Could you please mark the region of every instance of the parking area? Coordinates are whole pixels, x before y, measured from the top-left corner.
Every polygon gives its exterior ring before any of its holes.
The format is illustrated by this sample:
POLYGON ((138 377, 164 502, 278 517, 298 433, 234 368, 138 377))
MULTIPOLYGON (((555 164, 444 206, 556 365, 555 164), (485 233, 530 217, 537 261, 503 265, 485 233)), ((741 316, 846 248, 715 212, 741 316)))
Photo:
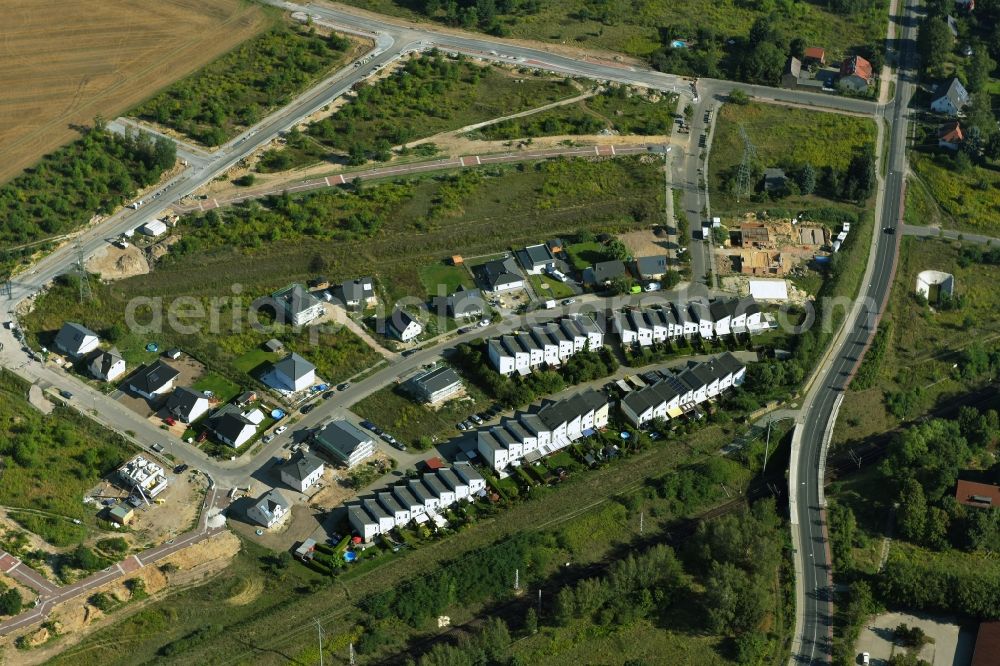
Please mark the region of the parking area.
POLYGON ((901 624, 919 628, 932 640, 923 646, 915 655, 935 666, 970 666, 976 637, 976 626, 963 627, 957 623, 956 618, 906 614, 904 613, 887 613, 878 616, 862 629, 856 648, 856 663, 861 664, 861 653, 869 652, 872 666, 884 666, 895 653, 906 652, 907 648, 897 645, 894 639, 894 629, 901 624))

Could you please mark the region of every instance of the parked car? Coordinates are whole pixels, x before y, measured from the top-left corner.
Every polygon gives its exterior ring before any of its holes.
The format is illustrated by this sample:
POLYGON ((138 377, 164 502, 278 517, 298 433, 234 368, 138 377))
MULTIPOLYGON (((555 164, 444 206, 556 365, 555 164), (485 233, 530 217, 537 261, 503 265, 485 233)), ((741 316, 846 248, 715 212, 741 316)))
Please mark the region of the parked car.
POLYGON ((475 427, 473 423, 467 420, 462 422, 464 423, 463 424, 467 430, 472 429, 475 427))
POLYGON ((393 439, 394 439, 390 434, 383 432, 382 434, 381 432, 381 437, 384 441, 392 443, 393 439))
POLYGON ((73 394, 69 391, 64 389, 59 391, 59 395, 64 398, 68 400, 73 398, 73 394))
POLYGON ((331 398, 335 395, 335 390, 331 390, 326 392, 322 396, 324 400, 327 400, 331 398))
POLYGON ((562 304, 564 305, 568 305, 572 304, 576 302, 576 298, 568 298, 564 300, 563 300, 562 304))
POLYGON ((180 464, 174 468, 174 473, 176 474, 180 474, 186 471, 189 467, 187 464, 180 464))
POLYGON ((343 383, 337 386, 337 390, 341 391, 345 391, 346 390, 350 387, 350 383, 346 382, 343 383))
POLYGON ((173 417, 168 417, 164 419, 164 421, 167 425, 172 426, 176 424, 176 419, 173 417))
POLYGON ((482 328, 486 327, 490 325, 490 320, 485 319, 481 319, 477 325, 478 327, 482 328))
POLYGON ((315 404, 311 403, 303 406, 299 410, 301 414, 307 414, 312 411, 315 407, 315 404))
POLYGON ((412 355, 418 351, 417 349, 410 349, 402 352, 402 357, 408 357, 412 355))
POLYGON ((456 428, 462 431, 464 431, 468 429, 467 424, 466 426, 465 422, 461 422, 461 423, 456 424, 456 428))
POLYGON ((263 437, 262 440, 263 443, 266 444, 270 442, 274 439, 274 434, 268 434, 263 437))
POLYGON ((153 443, 155 444, 151 445, 151 449, 155 452, 161 452, 165 449, 163 445, 158 443, 153 443))
POLYGON ((360 423, 361 426, 369 430, 374 430, 375 428, 375 424, 370 421, 366 420, 362 420, 360 423))
POLYGON ((275 429, 274 434, 276 435, 280 435, 286 431, 287 430, 287 426, 286 425, 282 425, 275 429))
POLYGON ((483 423, 483 419, 478 415, 474 414, 470 416, 470 418, 475 424, 480 425, 483 423))

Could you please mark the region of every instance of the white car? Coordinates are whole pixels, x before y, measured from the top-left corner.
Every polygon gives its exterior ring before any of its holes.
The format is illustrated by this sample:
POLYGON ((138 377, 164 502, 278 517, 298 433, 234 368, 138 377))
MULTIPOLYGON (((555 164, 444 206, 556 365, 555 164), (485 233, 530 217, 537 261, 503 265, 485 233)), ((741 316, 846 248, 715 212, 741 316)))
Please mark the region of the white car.
POLYGON ((275 429, 274 433, 276 436, 281 434, 287 430, 287 426, 286 425, 282 425, 275 429))
POLYGON ((870 664, 870 653, 868 652, 862 652, 861 657, 861 662, 863 666, 869 666, 870 664))

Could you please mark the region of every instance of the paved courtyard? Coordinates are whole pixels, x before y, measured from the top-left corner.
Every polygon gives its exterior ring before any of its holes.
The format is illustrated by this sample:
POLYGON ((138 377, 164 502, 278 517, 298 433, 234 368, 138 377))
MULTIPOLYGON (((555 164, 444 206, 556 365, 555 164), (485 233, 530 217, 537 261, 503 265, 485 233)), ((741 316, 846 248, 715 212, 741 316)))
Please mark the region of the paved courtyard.
POLYGON ((872 666, 884 666, 892 655, 906 649, 894 644, 893 640, 894 628, 900 624, 921 628, 933 641, 924 646, 917 656, 935 666, 969 666, 975 643, 977 626, 960 626, 954 618, 946 617, 918 616, 902 613, 887 613, 878 616, 862 629, 856 649, 856 663, 861 664, 860 654, 865 651, 870 653, 872 666))

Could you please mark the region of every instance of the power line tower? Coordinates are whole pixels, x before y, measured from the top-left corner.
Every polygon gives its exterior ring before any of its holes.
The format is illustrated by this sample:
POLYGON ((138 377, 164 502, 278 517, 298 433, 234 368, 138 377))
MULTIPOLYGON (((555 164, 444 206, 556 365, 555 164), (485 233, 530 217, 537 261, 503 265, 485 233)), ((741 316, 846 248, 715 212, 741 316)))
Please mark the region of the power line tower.
POLYGON ((323 647, 323 631, 322 627, 318 618, 314 618, 318 633, 319 653, 319 660, 320 666, 323 666, 324 662, 323 647))
POLYGON ((75 246, 77 254, 77 265, 76 269, 79 279, 79 298, 81 303, 92 300, 92 293, 88 275, 85 267, 85 263, 82 246, 78 243, 75 246))
POLYGON ((736 197, 738 202, 743 197, 748 197, 752 192, 752 185, 751 178, 753 170, 753 165, 757 158, 756 150, 747 133, 744 126, 740 123, 739 128, 739 132, 744 144, 744 151, 738 173, 737 180, 736 197))

